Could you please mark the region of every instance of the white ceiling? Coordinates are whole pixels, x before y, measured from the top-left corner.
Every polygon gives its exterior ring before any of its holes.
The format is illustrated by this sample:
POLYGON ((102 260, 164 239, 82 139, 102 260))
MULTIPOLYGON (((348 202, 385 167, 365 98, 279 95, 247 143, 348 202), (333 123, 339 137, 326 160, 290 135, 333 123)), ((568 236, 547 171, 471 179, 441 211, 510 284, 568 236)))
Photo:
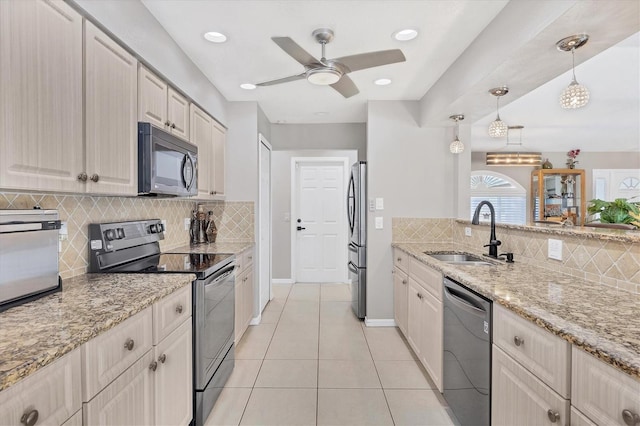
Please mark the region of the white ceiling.
POLYGON ((354 1, 322 0, 306 1, 276 0, 217 0, 213 1, 179 0, 141 0, 177 43, 229 101, 258 101, 271 123, 333 123, 366 121, 366 101, 371 100, 419 100, 436 81, 502 9, 508 0, 398 0, 354 1), (313 29, 327 27, 335 30, 335 38, 327 47, 327 57, 332 58, 372 51, 400 48, 407 58, 406 62, 359 71, 349 74, 360 90, 359 95, 346 99, 329 87, 317 87, 303 80, 246 91, 238 87, 245 82, 257 83, 302 73, 303 67, 270 40, 272 36, 289 36, 312 55, 320 57, 320 47, 311 36, 313 29), (398 42, 390 36, 404 27, 419 30, 419 36, 411 42, 398 42), (202 39, 206 31, 219 31, 229 36, 225 44, 213 44, 202 39), (393 84, 383 87, 375 86, 372 81, 382 77, 392 78, 393 84))

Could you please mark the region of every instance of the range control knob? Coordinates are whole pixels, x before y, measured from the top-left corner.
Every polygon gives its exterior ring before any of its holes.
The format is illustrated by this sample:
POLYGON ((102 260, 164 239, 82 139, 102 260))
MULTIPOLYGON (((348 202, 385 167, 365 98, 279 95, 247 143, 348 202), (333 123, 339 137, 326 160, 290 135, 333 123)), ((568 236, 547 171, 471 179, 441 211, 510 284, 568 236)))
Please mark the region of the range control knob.
POLYGON ((123 228, 117 228, 116 231, 117 235, 117 239, 124 239, 125 237, 125 233, 123 228))
POLYGON ((159 232, 163 232, 165 231, 164 226, 162 223, 158 223, 157 226, 158 232, 161 233, 159 232))
POLYGON ((116 240, 116 234, 114 230, 112 229, 107 229, 104 233, 105 239, 108 241, 113 241, 115 238, 116 240))
POLYGON ((158 232, 157 227, 157 225, 155 224, 151 224, 150 227, 150 233, 154 234, 158 232))

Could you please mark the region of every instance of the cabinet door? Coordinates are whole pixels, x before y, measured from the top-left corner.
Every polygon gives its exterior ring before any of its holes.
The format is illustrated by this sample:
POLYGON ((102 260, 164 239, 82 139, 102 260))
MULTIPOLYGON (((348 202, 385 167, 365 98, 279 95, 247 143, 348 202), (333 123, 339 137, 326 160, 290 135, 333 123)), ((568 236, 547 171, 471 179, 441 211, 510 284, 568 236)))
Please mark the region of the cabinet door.
POLYGON ((167 97, 168 87, 165 82, 144 67, 140 67, 138 71, 138 120, 144 122, 148 122, 160 128, 167 129, 167 97))
POLYGON ((14 0, 0 2, 0 105, 0 187, 36 190, 82 191, 84 186, 77 176, 83 171, 82 70, 82 17, 63 1, 27 1, 14 0))
POLYGON ((552 424, 549 416, 558 415, 553 423, 560 425, 569 425, 569 401, 562 398, 547 386, 501 350, 493 344, 492 377, 492 424, 510 426, 515 425, 526 426, 531 425, 552 424))
POLYGON ((417 356, 421 359, 421 337, 423 333, 422 327, 423 327, 421 318, 422 314, 422 302, 424 290, 422 288, 413 278, 409 277, 408 292, 408 319, 407 330, 408 328, 407 340, 417 356))
POLYGON ((423 295, 421 308, 422 312, 420 320, 422 324, 422 335, 420 341, 421 345, 420 358, 425 368, 440 391, 442 391, 443 351, 443 304, 438 300, 428 291, 423 291, 423 295))
POLYGON ((192 369, 192 322, 189 318, 155 347, 155 359, 157 366, 155 373, 155 425, 189 425, 192 419, 193 402, 192 369))
POLYGON ((213 136, 214 145, 213 143, 213 177, 212 188, 215 196, 225 196, 225 156, 226 134, 226 130, 214 121, 213 136))
POLYGON ((191 104, 190 108, 191 134, 191 143, 195 144, 198 148, 198 198, 212 198, 212 184, 214 172, 214 162, 213 119, 207 114, 195 105, 191 104))
POLYGON ((243 328, 244 319, 243 313, 245 304, 244 304, 246 276, 245 271, 236 276, 235 287, 235 297, 234 328, 235 338, 234 343, 237 345, 241 339, 244 331, 243 328))
POLYGON ((253 267, 249 266, 245 273, 244 293, 243 298, 243 316, 244 320, 243 325, 243 331, 245 331, 250 324, 253 317, 254 296, 253 285, 254 278, 253 267))
POLYGON ((96 425, 105 426, 129 426, 154 425, 154 373, 149 367, 154 359, 153 350, 149 350, 127 370, 118 377, 108 386, 87 403, 83 405, 84 426, 96 425))
POLYGON ((403 334, 407 337, 407 328, 408 314, 407 310, 408 296, 408 277, 401 271, 397 268, 394 268, 393 280, 394 286, 394 317, 396 324, 403 334))
POLYGON ((86 155, 87 191, 92 193, 137 194, 137 126, 136 113, 137 91, 137 60, 89 22, 85 24, 85 100, 86 122, 86 155))
POLYGON ((170 123, 169 125, 171 133, 185 140, 189 140, 189 115, 189 101, 184 97, 172 88, 168 86, 167 109, 167 119, 170 123))

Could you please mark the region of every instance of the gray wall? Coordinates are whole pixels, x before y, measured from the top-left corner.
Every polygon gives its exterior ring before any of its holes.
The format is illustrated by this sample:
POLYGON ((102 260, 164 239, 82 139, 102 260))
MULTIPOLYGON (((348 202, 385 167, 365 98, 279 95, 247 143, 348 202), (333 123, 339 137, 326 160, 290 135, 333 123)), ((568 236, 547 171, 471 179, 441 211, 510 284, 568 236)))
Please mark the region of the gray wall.
POLYGON ((296 150, 313 149, 336 150, 357 150, 359 161, 365 161, 367 156, 366 127, 365 123, 338 123, 334 124, 271 124, 271 142, 274 151, 279 150, 296 150))
POLYGON ((458 183, 457 158, 448 151, 453 134, 451 128, 440 127, 422 128, 417 125, 419 106, 417 101, 370 101, 368 105, 367 144, 368 178, 368 198, 384 197, 384 210, 368 213, 367 319, 393 319, 393 301, 391 231, 391 217, 414 217, 435 218, 454 217, 457 207, 457 189, 458 183), (380 230, 374 229, 374 219, 377 215, 383 217, 384 229, 380 230))
POLYGON ((257 117, 258 121, 257 126, 259 134, 260 132, 271 144, 271 124, 260 106, 258 104, 257 111, 257 117))
POLYGON ((277 151, 273 150, 272 155, 272 266, 274 279, 291 279, 291 220, 286 220, 285 215, 290 214, 291 206, 291 157, 349 157, 349 165, 357 162, 357 152, 353 150, 293 150, 277 151))
POLYGON ((143 59, 152 69, 193 100, 225 126, 228 126, 226 113, 227 101, 222 95, 179 47, 154 17, 139 0, 117 1, 68 0, 70 4, 80 10, 83 15, 90 17, 101 29, 105 30, 128 47, 139 59, 143 59))

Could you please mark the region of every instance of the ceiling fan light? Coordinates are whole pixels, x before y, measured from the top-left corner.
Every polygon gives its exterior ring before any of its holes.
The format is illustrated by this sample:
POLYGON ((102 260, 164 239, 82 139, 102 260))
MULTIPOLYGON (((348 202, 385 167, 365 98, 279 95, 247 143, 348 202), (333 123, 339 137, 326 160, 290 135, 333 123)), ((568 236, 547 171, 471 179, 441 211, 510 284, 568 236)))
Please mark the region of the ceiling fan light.
POLYGON ((584 106, 588 103, 590 95, 588 89, 584 86, 573 80, 568 87, 565 88, 561 95, 560 100, 560 104, 562 108, 567 109, 575 109, 580 108, 584 106))
POLYGON ((336 83, 341 79, 342 73, 335 69, 329 68, 324 68, 320 69, 312 69, 307 72, 306 77, 309 82, 316 85, 324 85, 322 86, 330 85, 336 83))
POLYGON ((508 132, 508 127, 506 123, 501 120, 498 116, 494 121, 489 124, 488 131, 489 136, 495 138, 501 138, 506 136, 508 132))
POLYGON ((463 152, 464 150, 464 144, 460 141, 458 137, 456 137, 452 143, 451 141, 450 148, 450 152, 454 154, 459 154, 463 152))

